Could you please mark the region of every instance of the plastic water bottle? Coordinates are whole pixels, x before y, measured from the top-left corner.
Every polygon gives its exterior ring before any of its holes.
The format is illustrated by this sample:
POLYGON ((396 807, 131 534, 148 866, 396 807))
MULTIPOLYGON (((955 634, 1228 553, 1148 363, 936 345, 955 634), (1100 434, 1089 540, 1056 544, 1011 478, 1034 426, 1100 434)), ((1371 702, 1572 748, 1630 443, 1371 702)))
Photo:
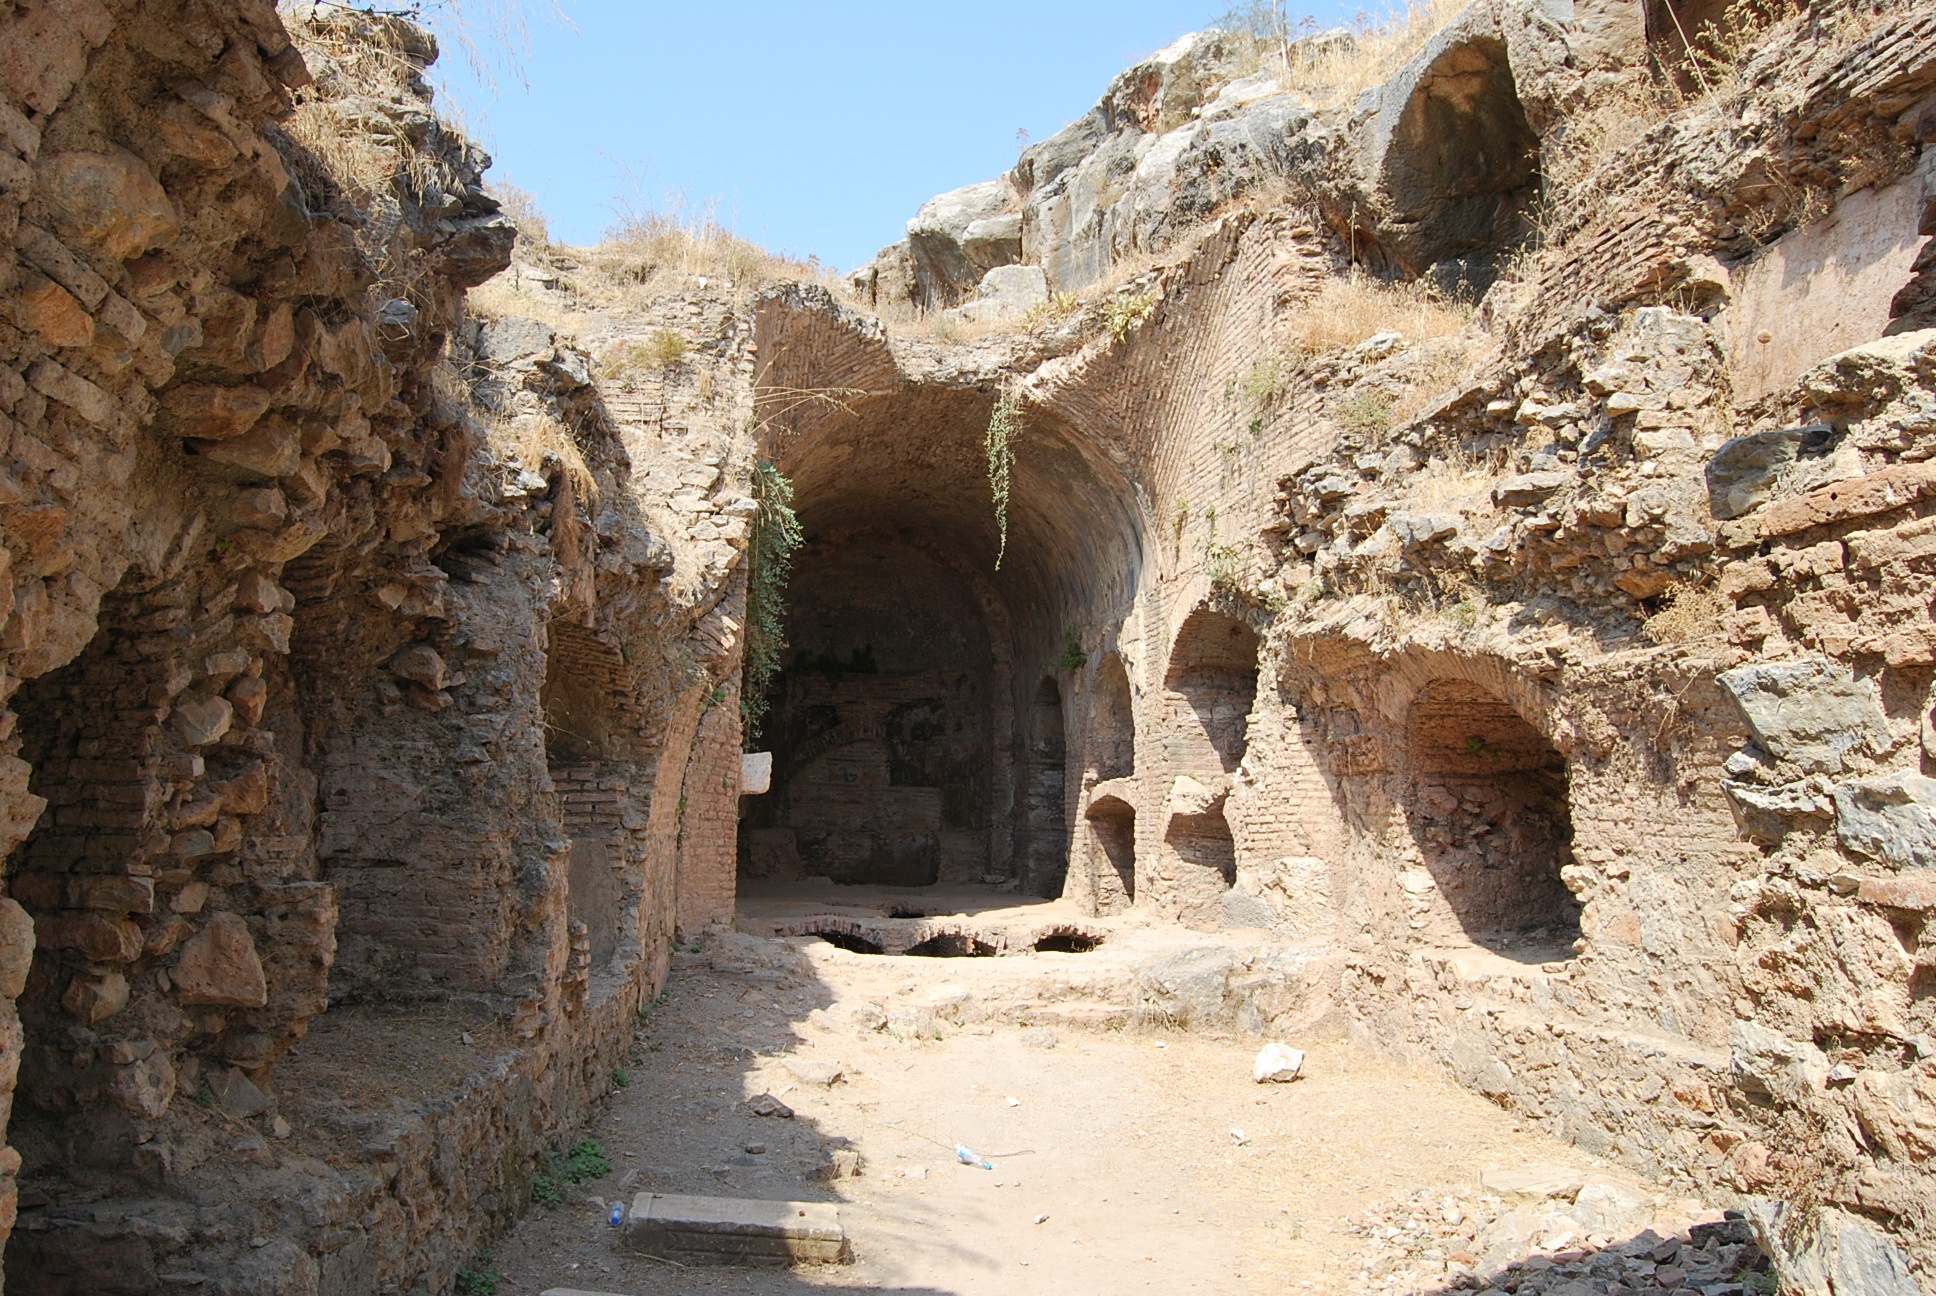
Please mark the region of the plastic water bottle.
POLYGON ((611 1207, 609 1218, 609 1226, 617 1229, 623 1225, 625 1217, 625 1210, 622 1202, 614 1202, 611 1207))
POLYGON ((993 1163, 981 1157, 965 1145, 958 1143, 953 1149, 958 1161, 962 1164, 993 1171, 993 1163))

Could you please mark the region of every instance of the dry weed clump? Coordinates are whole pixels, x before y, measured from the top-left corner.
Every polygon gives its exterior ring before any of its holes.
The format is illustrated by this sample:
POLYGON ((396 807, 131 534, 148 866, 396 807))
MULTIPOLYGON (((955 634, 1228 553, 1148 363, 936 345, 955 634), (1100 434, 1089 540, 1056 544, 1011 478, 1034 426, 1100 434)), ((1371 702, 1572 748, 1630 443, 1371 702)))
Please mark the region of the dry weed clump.
POLYGON ((1290 342, 1294 350, 1313 355, 1354 347, 1382 333, 1399 333, 1412 342, 1448 336, 1462 331, 1473 315, 1472 307, 1450 300, 1426 282, 1386 283, 1356 273, 1327 281, 1318 295, 1296 309, 1285 322, 1290 342))
POLYGON ((1377 15, 1361 11, 1337 37, 1319 33, 1313 20, 1291 25, 1273 5, 1253 3, 1231 12, 1219 25, 1248 43, 1249 51, 1242 70, 1247 73, 1275 71, 1284 90, 1319 108, 1350 102, 1366 90, 1382 84, 1433 37, 1469 6, 1469 0, 1408 0, 1402 6, 1377 15))
POLYGON ((690 349, 685 339, 673 330, 661 328, 655 330, 642 340, 628 340, 615 347, 600 363, 600 376, 618 383, 622 390, 634 390, 643 377, 653 374, 663 375, 683 365, 688 357, 690 349))
POLYGON ((1714 637, 1724 632, 1727 616, 1734 611, 1733 605, 1713 586, 1676 582, 1663 594, 1664 608, 1643 622, 1642 631, 1652 643, 1663 645, 1691 643, 1714 637))
POLYGON ((301 30, 304 52, 323 55, 328 71, 299 101, 291 118, 282 126, 286 134, 307 152, 309 166, 318 167, 329 184, 363 208, 402 196, 418 202, 459 184, 442 158, 392 118, 369 110, 370 101, 406 104, 425 98, 422 70, 411 54, 412 39, 400 20, 350 13, 325 19, 326 9, 319 11, 319 21, 301 30))
POLYGON ((1491 492, 1503 475, 1489 463, 1460 451, 1434 457, 1410 476, 1404 502, 1408 510, 1419 512, 1445 508, 1455 509, 1476 520, 1494 516, 1499 512, 1491 492))
POLYGON ((596 479, 579 445, 568 427, 546 414, 531 413, 490 420, 486 426, 488 440, 496 451, 515 460, 522 469, 543 475, 548 461, 554 458, 561 463, 578 497, 587 501, 595 513, 600 494, 596 479))
POLYGON ((787 278, 833 285, 833 279, 814 257, 802 261, 766 251, 721 222, 710 205, 691 209, 676 201, 664 209, 621 203, 617 220, 597 246, 573 251, 572 283, 581 295, 605 305, 636 306, 669 290, 716 287, 733 292, 750 292, 769 282, 787 278))
POLYGON ((511 219, 518 229, 520 246, 527 250, 548 248, 551 244, 549 221, 536 196, 521 187, 491 180, 486 187, 491 197, 498 201, 505 215, 511 219))

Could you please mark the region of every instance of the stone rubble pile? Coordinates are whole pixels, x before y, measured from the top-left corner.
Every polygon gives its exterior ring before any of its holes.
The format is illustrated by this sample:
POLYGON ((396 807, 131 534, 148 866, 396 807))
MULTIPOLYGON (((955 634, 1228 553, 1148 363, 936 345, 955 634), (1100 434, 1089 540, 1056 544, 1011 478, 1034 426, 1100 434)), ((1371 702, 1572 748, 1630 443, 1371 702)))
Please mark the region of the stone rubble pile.
POLYGON ((1486 1296, 1643 1296, 1672 1292, 1716 1296, 1751 1296, 1776 1290, 1770 1263, 1742 1212, 1705 1210, 1692 1203, 1661 1204, 1615 1182, 1558 1167, 1534 1167, 1527 1170, 1487 1171, 1481 1187, 1502 1189, 1459 1195, 1424 1189, 1358 1216, 1351 1231, 1366 1240, 1353 1290, 1412 1294, 1445 1290, 1479 1292, 1486 1296))

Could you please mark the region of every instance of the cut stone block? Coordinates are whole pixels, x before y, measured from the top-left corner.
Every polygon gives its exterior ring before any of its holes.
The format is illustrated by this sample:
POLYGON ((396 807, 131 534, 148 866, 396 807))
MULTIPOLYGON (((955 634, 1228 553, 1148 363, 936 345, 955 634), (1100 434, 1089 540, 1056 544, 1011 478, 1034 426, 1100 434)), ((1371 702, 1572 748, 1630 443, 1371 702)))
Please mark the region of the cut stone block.
POLYGON ((640 1193, 635 1197, 622 1230, 622 1244, 636 1252, 689 1265, 781 1266, 798 1263, 852 1263, 852 1253, 836 1206, 831 1204, 640 1193))

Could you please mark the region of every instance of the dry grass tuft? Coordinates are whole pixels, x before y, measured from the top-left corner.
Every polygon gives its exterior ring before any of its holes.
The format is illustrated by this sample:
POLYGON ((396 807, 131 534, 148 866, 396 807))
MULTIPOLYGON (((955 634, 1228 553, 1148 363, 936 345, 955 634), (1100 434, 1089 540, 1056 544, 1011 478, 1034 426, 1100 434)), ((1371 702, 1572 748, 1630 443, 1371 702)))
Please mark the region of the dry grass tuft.
POLYGON ((569 427, 548 415, 534 413, 493 420, 487 424, 487 437, 496 452, 515 460, 521 468, 543 476, 554 458, 562 465, 580 499, 585 500, 595 514, 600 494, 596 479, 569 427))
POLYGON ((1724 634, 1728 616, 1735 610, 1733 606, 1715 587, 1677 582, 1665 592, 1663 609, 1645 621, 1641 630, 1655 645, 1694 643, 1724 634))
POLYGON ((1383 83, 1432 38, 1470 5, 1470 0, 1410 0, 1401 7, 1377 15, 1362 11, 1345 27, 1349 39, 1313 41, 1304 38, 1318 34, 1313 21, 1291 26, 1266 11, 1271 7, 1254 4, 1232 12, 1220 25, 1251 45, 1246 71, 1275 71, 1283 89, 1317 108, 1352 102, 1362 92, 1383 83))
POLYGON ((1472 307, 1449 300, 1424 281, 1389 284, 1355 273, 1327 281, 1318 295, 1295 310, 1286 321, 1290 344, 1295 350, 1314 355, 1356 346, 1382 333, 1395 332, 1414 342, 1460 333, 1473 316, 1472 307))
POLYGON ((1452 454, 1433 458, 1410 477, 1404 502, 1409 510, 1418 511, 1447 507, 1456 508, 1474 517, 1488 516, 1498 512, 1491 493, 1502 475, 1489 464, 1459 451, 1452 454))
POLYGON ((601 377, 618 383, 622 390, 634 390, 642 377, 653 374, 662 375, 683 365, 688 357, 690 349, 685 339, 676 332, 663 328, 655 330, 643 340, 628 340, 616 346, 602 360, 599 367, 601 377))
POLYGON ((303 48, 324 55, 333 73, 306 94, 282 129, 309 153, 329 183, 362 209, 401 196, 418 202, 459 185, 444 159, 386 115, 367 111, 369 100, 407 104, 423 99, 422 67, 410 56, 406 31, 398 21, 349 15, 302 28, 303 48))
POLYGON ((500 204, 504 212, 518 228, 520 248, 528 251, 549 247, 551 242, 548 218, 534 194, 520 187, 492 180, 487 185, 487 190, 500 204))

